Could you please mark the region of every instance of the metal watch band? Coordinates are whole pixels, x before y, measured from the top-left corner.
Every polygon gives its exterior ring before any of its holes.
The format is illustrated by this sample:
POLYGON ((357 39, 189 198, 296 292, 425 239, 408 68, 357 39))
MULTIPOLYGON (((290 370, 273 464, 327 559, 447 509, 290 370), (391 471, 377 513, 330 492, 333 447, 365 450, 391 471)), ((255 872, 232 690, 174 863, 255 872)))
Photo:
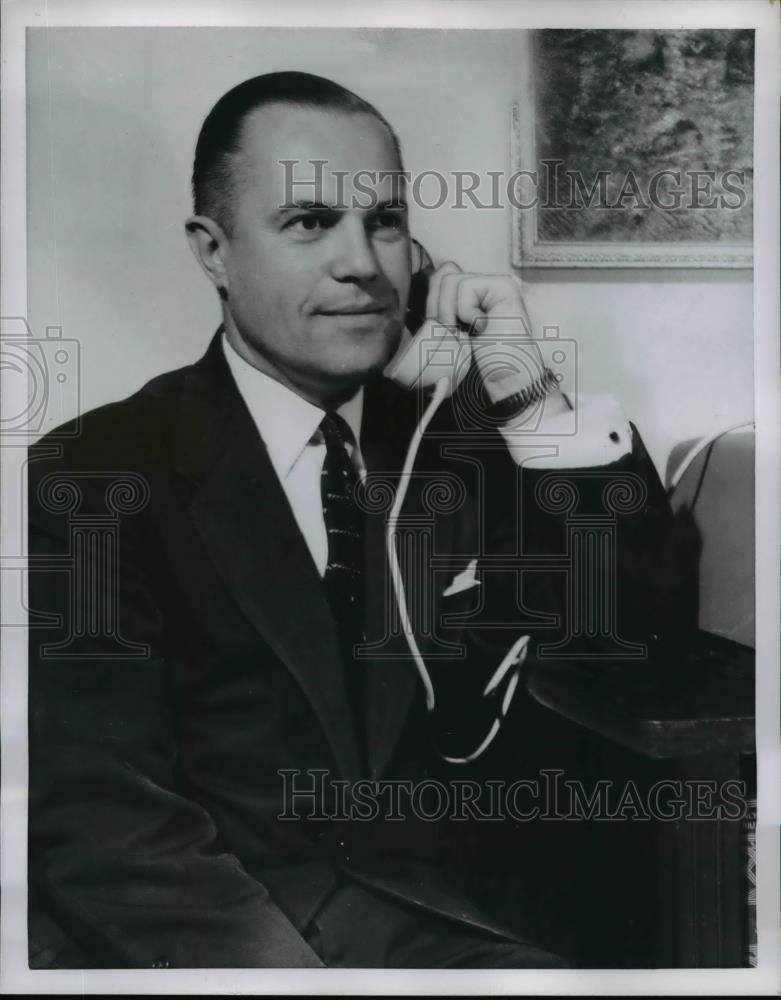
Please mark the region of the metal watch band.
POLYGON ((485 414, 493 420, 501 422, 520 415, 527 409, 559 387, 559 382, 554 372, 546 367, 540 375, 528 386, 521 390, 491 404, 485 409, 485 414))

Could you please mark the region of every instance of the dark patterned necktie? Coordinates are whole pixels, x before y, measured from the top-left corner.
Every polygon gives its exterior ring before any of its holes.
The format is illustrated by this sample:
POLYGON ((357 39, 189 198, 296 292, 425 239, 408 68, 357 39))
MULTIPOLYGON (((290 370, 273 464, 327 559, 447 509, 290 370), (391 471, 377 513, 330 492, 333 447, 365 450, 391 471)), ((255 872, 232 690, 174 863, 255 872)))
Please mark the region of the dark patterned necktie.
POLYGON ((335 413, 327 413, 320 425, 326 445, 326 452, 321 481, 322 505, 328 541, 328 560, 324 576, 324 587, 337 627, 344 660, 348 695, 361 742, 363 738, 363 664, 354 656, 354 647, 364 640, 364 517, 354 497, 359 478, 346 447, 347 443, 355 444, 351 430, 342 417, 335 413))

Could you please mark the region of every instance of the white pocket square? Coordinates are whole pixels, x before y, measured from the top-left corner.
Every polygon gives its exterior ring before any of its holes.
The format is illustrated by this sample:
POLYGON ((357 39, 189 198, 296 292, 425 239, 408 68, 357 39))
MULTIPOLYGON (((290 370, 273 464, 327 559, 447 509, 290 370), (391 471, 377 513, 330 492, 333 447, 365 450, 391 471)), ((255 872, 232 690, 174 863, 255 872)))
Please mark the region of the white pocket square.
POLYGON ((450 596, 480 584, 475 575, 477 564, 477 559, 472 559, 464 570, 456 575, 450 584, 443 593, 443 596, 450 596))

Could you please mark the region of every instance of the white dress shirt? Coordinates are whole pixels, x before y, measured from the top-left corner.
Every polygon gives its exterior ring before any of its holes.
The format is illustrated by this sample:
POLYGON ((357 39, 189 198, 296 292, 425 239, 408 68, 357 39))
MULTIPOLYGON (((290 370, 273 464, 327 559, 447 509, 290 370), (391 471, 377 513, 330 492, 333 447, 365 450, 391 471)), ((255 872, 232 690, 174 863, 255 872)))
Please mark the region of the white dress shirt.
MULTIPOLYGON (((252 366, 237 353, 223 333, 222 342, 224 354, 239 391, 254 421, 320 575, 324 574, 328 558, 328 539, 322 510, 321 477, 326 451, 325 443, 319 427, 326 412, 304 399, 276 380, 252 366)), ((363 390, 362 386, 352 398, 337 409, 352 431, 355 441, 359 443, 363 406, 363 390)), ((348 444, 348 449, 360 477, 365 476, 365 468, 359 449, 348 444)))

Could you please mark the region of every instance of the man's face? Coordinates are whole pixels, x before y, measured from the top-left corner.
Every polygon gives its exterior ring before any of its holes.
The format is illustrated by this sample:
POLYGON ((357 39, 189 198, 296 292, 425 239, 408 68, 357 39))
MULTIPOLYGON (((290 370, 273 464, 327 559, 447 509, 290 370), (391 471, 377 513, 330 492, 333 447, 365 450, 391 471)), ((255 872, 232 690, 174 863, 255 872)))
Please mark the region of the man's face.
POLYGON ((362 383, 370 372, 385 367, 399 344, 410 284, 410 248, 405 207, 397 173, 402 168, 387 130, 373 116, 301 108, 280 104, 254 110, 245 122, 232 217, 234 221, 224 257, 227 286, 226 329, 233 343, 247 359, 309 398, 324 401, 362 383), (321 192, 308 183, 316 174, 310 160, 324 160, 321 192), (358 171, 392 174, 381 181, 358 171), (298 160, 296 167, 282 168, 282 160, 298 160), (361 207, 353 207, 354 195, 361 207), (310 207, 316 199, 322 207, 310 207))

